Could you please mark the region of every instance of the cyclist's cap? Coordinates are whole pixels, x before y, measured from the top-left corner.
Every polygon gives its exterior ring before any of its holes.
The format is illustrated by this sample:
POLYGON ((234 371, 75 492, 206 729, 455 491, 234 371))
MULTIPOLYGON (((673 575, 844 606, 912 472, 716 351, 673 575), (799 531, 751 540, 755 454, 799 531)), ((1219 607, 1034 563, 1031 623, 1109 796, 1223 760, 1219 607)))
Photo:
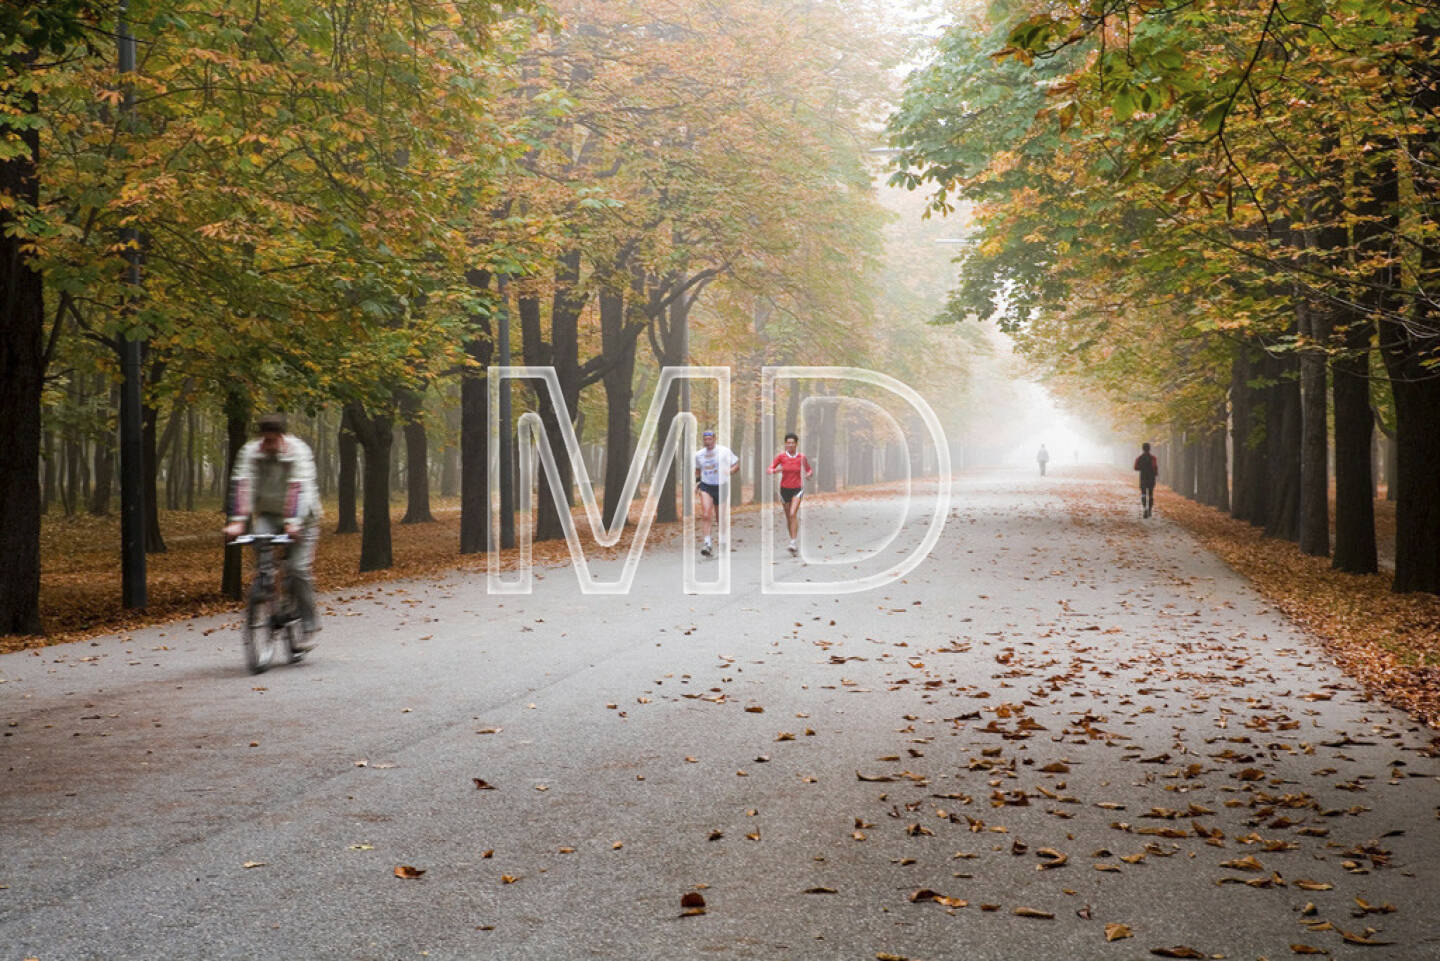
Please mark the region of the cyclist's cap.
POLYGON ((715 431, 708 429, 702 432, 702 437, 711 437, 715 436, 715 431))
POLYGON ((280 413, 270 413, 260 417, 258 423, 258 428, 261 433, 283 433, 286 428, 286 419, 284 415, 280 413))

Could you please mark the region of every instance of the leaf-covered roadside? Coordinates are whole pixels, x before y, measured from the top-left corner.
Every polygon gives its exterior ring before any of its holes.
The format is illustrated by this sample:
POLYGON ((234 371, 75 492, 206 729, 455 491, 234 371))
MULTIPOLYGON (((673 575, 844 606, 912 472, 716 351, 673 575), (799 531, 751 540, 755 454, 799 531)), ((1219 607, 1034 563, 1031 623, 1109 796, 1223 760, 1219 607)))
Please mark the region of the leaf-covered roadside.
MULTIPOLYGON (((1435 727, 1440 725, 1440 598, 1422 593, 1391 594, 1388 574, 1356 575, 1333 570, 1328 558, 1305 556, 1293 542, 1265 537, 1261 529, 1161 488, 1157 489, 1157 514, 1181 524, 1211 551, 1244 576, 1281 611, 1319 638, 1338 665, 1370 691, 1435 727)), ((1092 509, 1114 512, 1128 511, 1129 502, 1117 503, 1108 494, 1111 487, 1062 492, 1069 500, 1081 496, 1092 500, 1092 509)))
MULTIPOLYGON (((125 611, 121 603, 120 582, 114 568, 118 542, 118 518, 54 518, 44 533, 44 553, 48 560, 42 572, 41 611, 52 632, 47 636, 0 635, 0 653, 85 639, 103 634, 238 609, 220 590, 221 538, 215 512, 166 511, 161 515, 169 550, 150 557, 150 603, 147 611, 125 611)), ((452 501, 436 498, 435 523, 399 524, 403 505, 393 506, 395 563, 386 570, 360 572, 358 566, 361 544, 359 535, 337 535, 323 529, 314 569, 317 589, 323 593, 379 582, 471 570, 478 577, 485 569, 485 554, 458 555, 460 516, 452 501)), ((567 547, 563 541, 535 543, 534 562, 542 565, 560 562, 566 557, 567 547)), ((576 522, 588 552, 603 553, 589 536, 582 516, 576 522)), ((502 565, 509 567, 519 555, 514 550, 502 553, 502 565)), ((651 539, 663 538, 668 525, 652 530, 651 539)))

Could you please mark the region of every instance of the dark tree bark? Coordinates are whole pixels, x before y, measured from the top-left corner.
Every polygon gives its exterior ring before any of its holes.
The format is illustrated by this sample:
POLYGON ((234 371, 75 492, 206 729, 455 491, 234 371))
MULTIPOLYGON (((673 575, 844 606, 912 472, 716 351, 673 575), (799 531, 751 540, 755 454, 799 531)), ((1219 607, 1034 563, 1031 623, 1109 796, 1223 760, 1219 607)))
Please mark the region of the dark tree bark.
MULTIPOLYGON (((553 366, 552 346, 543 339, 541 305, 535 296, 521 296, 517 303, 522 335, 522 356, 528 366, 553 366)), ((564 534, 549 477, 542 463, 537 472, 538 503, 533 537, 536 542, 563 538, 564 534)), ((553 454, 560 436, 558 415, 555 405, 542 382, 533 380, 528 384, 534 396, 537 412, 545 429, 546 440, 553 454)), ((556 455, 556 465, 563 477, 569 475, 568 462, 563 453, 563 443, 560 443, 561 454, 556 455)), ((522 503, 531 496, 529 491, 518 491, 522 503)), ((568 503, 568 493, 562 493, 562 498, 568 503)), ((563 485, 560 490, 565 492, 569 485, 563 485)))
POLYGON ((349 409, 345 408, 341 414, 336 442, 338 465, 337 494, 337 521, 336 534, 350 534, 359 532, 357 510, 358 454, 356 437, 351 427, 349 409))
POLYGON ((1326 358, 1323 349, 1330 339, 1331 318, 1328 310, 1320 305, 1307 302, 1302 293, 1297 298, 1298 324, 1311 345, 1305 348, 1299 357, 1301 404, 1301 448, 1299 545, 1302 552, 1312 556, 1328 556, 1330 551, 1329 517, 1328 436, 1328 407, 1326 358))
POLYGON ((1222 511, 1230 511, 1230 497, 1228 483, 1227 454, 1226 436, 1222 404, 1222 415, 1218 425, 1205 440, 1208 453, 1207 483, 1208 495, 1206 503, 1222 511))
MULTIPOLYGON (((1440 592, 1440 471, 1440 366, 1440 315, 1431 298, 1423 298, 1410 317, 1391 312, 1380 314, 1378 342, 1394 395, 1397 456, 1395 576, 1391 588, 1396 592, 1440 592)), ((1433 121, 1440 113, 1440 66, 1435 55, 1440 49, 1440 21, 1432 13, 1417 20, 1417 33, 1425 45, 1425 54, 1409 64, 1414 85, 1412 104, 1433 121)), ((1386 160, 1372 180, 1371 190, 1377 207, 1391 212, 1390 228, 1400 201, 1397 164, 1386 160)), ((1415 190, 1421 203, 1432 205, 1440 187, 1432 167, 1417 163, 1415 190)), ((1428 286, 1440 273, 1440 251, 1431 243, 1420 246, 1420 282, 1428 286)), ((1434 157, 1440 149, 1440 140, 1432 123, 1425 133, 1407 146, 1411 157, 1434 157)))
MULTIPOLYGON (((251 402, 249 397, 239 388, 231 388, 226 391, 224 402, 224 411, 226 419, 226 448, 225 467, 226 491, 223 510, 227 518, 234 513, 234 493, 232 480, 236 458, 247 440, 251 402)), ((224 549, 221 591, 227 597, 238 601, 243 595, 243 555, 239 549, 224 549)))
POLYGON ((1274 385, 1266 389, 1266 466, 1269 476, 1269 493, 1265 523, 1266 535, 1292 541, 1298 540, 1300 513, 1300 389, 1297 376, 1297 363, 1294 357, 1267 357, 1266 362, 1274 385))
MULTIPOLYGON (((162 553, 167 551, 159 525, 158 472, 159 457, 158 446, 158 408, 148 401, 142 407, 142 429, 144 488, 146 492, 145 553, 162 553)), ((152 366, 151 382, 152 386, 158 381, 159 377, 152 366)))
POLYGON ((1176 482, 1172 487, 1177 493, 1191 500, 1197 500, 1196 481, 1196 446, 1192 439, 1193 432, 1178 431, 1176 435, 1176 463, 1177 469, 1176 482))
POLYGON ((368 414, 361 403, 353 402, 345 407, 353 434, 363 451, 364 477, 362 538, 359 568, 360 572, 389 568, 393 563, 389 502, 391 457, 393 448, 393 421, 386 413, 368 414))
POLYGON ((109 515, 109 505, 114 482, 115 456, 115 438, 112 431, 108 431, 103 435, 97 438, 94 451, 94 481, 88 510, 92 516, 103 517, 109 515))
MULTIPOLYGON (((487 373, 494 351, 494 333, 491 318, 483 313, 471 316, 473 334, 464 346, 468 362, 461 376, 460 475, 460 554, 483 553, 490 545, 491 503, 488 474, 489 442, 489 386, 487 373)), ((466 274, 467 283, 480 292, 488 291, 492 280, 488 271, 472 270, 466 274)))
POLYGON ((406 467, 407 511, 401 520, 401 524, 433 523, 434 519, 430 510, 428 440, 423 420, 421 394, 413 391, 404 391, 399 394, 399 403, 402 419, 406 453, 406 467))
MULTIPOLYGON (((42 278, 24 251, 26 232, 13 230, 18 217, 11 207, 0 210, 0 451, 0 549, 0 634, 39 634, 42 627, 39 613, 41 492, 40 488, 41 394, 46 363, 44 339, 45 316, 42 278)), ((0 192, 23 204, 39 207, 39 126, 13 126, 9 134, 26 149, 0 161, 0 192)), ((28 70, 34 54, 12 55, 5 67, 14 75, 28 70)), ((30 114, 39 111, 35 93, 21 98, 30 114)))
POLYGON ((1341 334, 1346 351, 1333 362, 1333 389, 1336 502, 1335 541, 1332 565, 1335 569, 1352 573, 1375 573, 1378 569, 1374 514, 1372 455, 1373 416, 1370 404, 1369 345, 1373 325, 1365 317, 1353 317, 1341 334))
POLYGON ((43 433, 43 444, 40 454, 43 470, 41 513, 48 513, 56 499, 58 467, 54 441, 54 429, 45 429, 43 433))
POLYGON ((1247 343, 1236 346, 1232 363, 1231 402, 1233 473, 1231 514, 1236 518, 1258 526, 1263 524, 1267 511, 1268 485, 1263 452, 1263 438, 1264 410, 1257 390, 1252 383, 1257 374, 1258 357, 1255 348, 1247 343))
POLYGON ((184 490, 185 510, 193 512, 195 508, 195 497, 200 475, 200 466, 197 454, 198 415, 193 406, 186 411, 186 472, 184 490))
MULTIPOLYGON (((608 362, 602 377, 606 398, 607 419, 605 472, 602 511, 606 526, 612 525, 621 509, 620 498, 632 455, 632 444, 630 414, 633 401, 633 384, 636 356, 636 341, 639 331, 626 324, 623 294, 602 290, 599 299, 602 336, 602 354, 608 362)), ((674 498, 662 495, 657 517, 663 520, 666 500, 673 506, 674 498)), ((663 442, 670 425, 662 417, 659 440, 663 442)))

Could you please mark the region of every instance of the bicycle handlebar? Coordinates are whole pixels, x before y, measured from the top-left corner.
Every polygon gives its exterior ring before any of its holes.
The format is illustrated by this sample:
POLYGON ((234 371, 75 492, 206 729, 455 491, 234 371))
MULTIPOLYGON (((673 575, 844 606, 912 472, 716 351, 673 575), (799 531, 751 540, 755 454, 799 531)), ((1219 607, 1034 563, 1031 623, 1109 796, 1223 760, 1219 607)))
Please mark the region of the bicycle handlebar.
POLYGON ((252 533, 237 536, 228 543, 232 545, 244 545, 253 543, 273 545, 283 545, 295 543, 294 538, 286 534, 266 534, 252 533))

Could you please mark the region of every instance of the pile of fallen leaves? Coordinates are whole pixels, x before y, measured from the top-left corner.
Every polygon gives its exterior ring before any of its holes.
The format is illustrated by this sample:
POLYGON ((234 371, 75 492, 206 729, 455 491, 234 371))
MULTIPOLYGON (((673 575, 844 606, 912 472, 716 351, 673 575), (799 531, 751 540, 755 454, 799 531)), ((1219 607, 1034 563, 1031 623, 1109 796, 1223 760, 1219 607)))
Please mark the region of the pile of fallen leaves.
MULTIPOLYGON (((1288 616, 1318 637, 1341 668, 1361 682, 1368 690, 1435 726, 1440 726, 1440 597, 1426 594, 1397 595, 1390 591, 1391 574, 1355 575, 1332 570, 1328 558, 1304 555, 1293 542, 1265 537, 1260 529, 1162 488, 1157 491, 1157 514, 1181 524, 1232 568, 1252 581, 1257 589, 1288 616)), ((1127 489, 1124 509, 1130 509, 1127 489)))

